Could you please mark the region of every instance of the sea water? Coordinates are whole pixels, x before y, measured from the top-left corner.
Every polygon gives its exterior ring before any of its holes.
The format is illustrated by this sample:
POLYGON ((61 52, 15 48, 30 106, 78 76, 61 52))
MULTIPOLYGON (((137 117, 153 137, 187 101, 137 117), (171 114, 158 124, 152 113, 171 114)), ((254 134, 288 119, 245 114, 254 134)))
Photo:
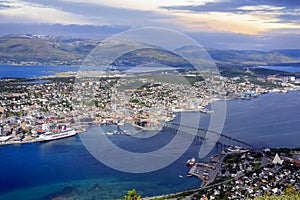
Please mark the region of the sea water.
MULTIPOLYGON (((134 188, 143 196, 148 196, 172 193, 200 186, 202 180, 186 176, 189 169, 186 165, 186 161, 193 156, 197 157, 201 144, 195 141, 186 152, 170 165, 157 171, 146 173, 127 173, 118 171, 103 164, 91 156, 78 136, 60 140, 42 143, 0 146, 0 199, 66 199, 121 199, 127 191, 134 188)), ((243 140, 259 147, 300 147, 300 108, 300 91, 284 93, 270 93, 251 100, 235 100, 227 101, 227 110, 223 133, 232 137, 243 140)), ((116 135, 108 136, 112 142, 120 147, 130 151, 145 152, 161 148, 169 143, 175 135, 171 132, 165 131, 149 138, 141 138, 123 135, 116 135)), ((202 114, 200 126, 206 126, 210 118, 209 114, 202 114)), ((192 112, 186 114, 190 121, 195 120, 198 113, 192 112)), ((87 133, 100 134, 98 128, 91 127, 87 133)), ((213 155, 221 150, 214 148, 208 155, 213 155)), ((112 126, 102 127, 103 135, 108 129, 112 126)), ((175 121, 180 122, 180 113, 175 121)), ((113 153, 110 158, 114 159, 113 153)))

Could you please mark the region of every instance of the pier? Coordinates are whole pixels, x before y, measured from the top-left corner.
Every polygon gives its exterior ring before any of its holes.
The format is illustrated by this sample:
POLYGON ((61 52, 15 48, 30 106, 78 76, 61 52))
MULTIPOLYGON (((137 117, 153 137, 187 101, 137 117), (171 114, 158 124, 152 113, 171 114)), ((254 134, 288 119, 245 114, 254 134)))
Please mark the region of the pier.
POLYGON ((214 169, 212 170, 216 169, 216 167, 205 163, 195 163, 191 168, 188 173, 188 175, 193 176, 195 176, 201 179, 203 179, 201 178, 206 175, 203 174, 203 169, 205 168, 214 169))

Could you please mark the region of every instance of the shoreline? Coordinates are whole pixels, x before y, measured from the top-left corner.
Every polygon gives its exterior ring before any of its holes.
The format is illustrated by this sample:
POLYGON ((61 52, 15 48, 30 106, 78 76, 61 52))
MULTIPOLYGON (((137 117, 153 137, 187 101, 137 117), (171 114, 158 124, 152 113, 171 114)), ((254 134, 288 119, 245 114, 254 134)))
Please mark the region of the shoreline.
POLYGON ((0 142, 0 146, 11 145, 20 144, 24 144, 37 143, 42 141, 44 140, 33 140, 31 141, 12 141, 4 142, 0 142))
MULTIPOLYGON (((166 194, 164 194, 153 196, 142 197, 141 199, 144 200, 162 200, 173 199, 171 200, 180 199, 185 199, 190 197, 196 193, 197 192, 199 192, 203 190, 212 189, 218 186, 225 184, 227 184, 242 177, 247 176, 245 172, 243 173, 226 180, 224 180, 220 182, 215 180, 215 179, 207 184, 203 184, 203 181, 200 187, 196 188, 192 188, 184 191, 166 194)), ((252 171, 248 172, 247 173, 256 173, 259 169, 263 169, 265 167, 269 164, 270 164, 272 159, 270 161, 270 155, 266 155, 266 153, 261 153, 262 159, 260 162, 260 165, 258 169, 253 169, 252 171)), ((300 155, 300 146, 296 148, 273 148, 269 149, 271 153, 271 151, 275 151, 277 156, 278 155, 277 151, 285 151, 287 150, 291 152, 295 155, 300 155)), ((223 164, 224 160, 224 158, 232 154, 228 154, 224 156, 223 157, 221 164, 223 164)), ((277 165, 282 167, 282 163, 281 165, 277 165)), ((214 179, 217 175, 216 173, 214 179)), ((285 162, 287 162, 286 159, 285 162)), ((300 165, 297 166, 300 167, 300 165)), ((218 171, 220 170, 219 168, 218 171)))
MULTIPOLYGON (((43 142, 47 142, 47 141, 40 139, 36 138, 32 140, 20 141, 12 141, 0 142, 0 146, 10 145, 21 144, 19 145, 25 144, 36 143, 43 142)), ((71 136, 72 137, 76 136, 78 134, 86 132, 86 130, 77 130, 75 135, 71 136)), ((49 142, 51 141, 55 141, 53 140, 49 140, 49 142)), ((61 139, 65 139, 66 138, 61 138, 61 139)), ((67 138, 69 137, 65 137, 67 138)), ((58 140, 60 140, 59 138, 58 140)))
MULTIPOLYGON (((250 99, 235 98, 223 99, 214 100, 214 101, 208 103, 209 106, 215 102, 220 101, 242 100, 250 100, 255 99, 263 95, 274 94, 284 94, 286 93, 278 92, 267 92, 269 93, 261 94, 259 95, 250 99)), ((12 141, 0 142, 0 146, 10 145, 19 144, 25 144, 41 142, 43 140, 38 140, 34 139, 36 140, 18 141, 12 141)), ((153 127, 149 128, 147 127, 143 127, 133 123, 131 123, 132 126, 138 128, 142 129, 140 130, 154 131, 161 130, 162 128, 161 126, 157 127, 153 127)), ((193 110, 182 110, 178 112, 179 111, 175 112, 174 110, 174 114, 175 113, 177 117, 179 113, 187 112, 197 112, 205 114, 212 114, 208 112, 204 112, 200 109, 195 109, 193 110)), ((76 134, 78 134, 88 131, 86 130, 80 130, 80 129, 76 131, 76 134)), ((288 92, 298 92, 300 91, 300 87, 299 89, 292 90, 288 90, 288 92)), ((98 125, 101 125, 101 123, 98 123, 98 125)), ((281 148, 285 148, 287 147, 283 147, 281 148)), ((206 107, 207 106, 203 107, 206 108, 206 107)), ((170 120, 171 121, 174 119, 170 120)), ((170 121, 165 121, 168 122, 170 121)), ((1 136, 4 137, 6 136, 1 136)))

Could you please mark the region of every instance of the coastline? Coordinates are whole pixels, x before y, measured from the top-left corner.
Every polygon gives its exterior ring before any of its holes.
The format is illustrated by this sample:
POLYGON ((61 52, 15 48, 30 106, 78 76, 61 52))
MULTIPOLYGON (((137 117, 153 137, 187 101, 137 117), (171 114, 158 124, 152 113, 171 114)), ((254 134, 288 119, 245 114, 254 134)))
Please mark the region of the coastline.
MULTIPOLYGON (((225 99, 214 99, 214 102, 218 101, 237 100, 241 99, 242 100, 251 100, 252 98, 247 99, 241 98, 227 98, 225 99)), ((38 141, 26 141, 22 142, 18 141, 13 141, 9 144, 23 144, 35 142, 40 142, 38 141)), ((265 95, 267 95, 272 93, 285 93, 285 89, 284 91, 278 90, 273 90, 275 91, 271 90, 273 91, 268 91, 270 92, 265 95)), ((180 112, 178 113, 185 112, 199 112, 199 110, 180 110, 180 112)), ((299 91, 299 88, 295 89, 291 89, 286 91, 286 92, 290 92, 290 91, 292 92, 297 91, 295 92, 299 91)), ((260 96, 262 96, 265 94, 260 94, 260 95, 253 97, 253 99, 260 96)), ((142 129, 144 127, 137 126, 137 127, 142 129)), ((144 130, 148 130, 150 129, 145 128, 144 130)), ((62 76, 65 75, 63 72, 62 76)), ((57 77, 59 76, 54 76, 57 77)), ((179 194, 181 193, 180 191, 179 194)), ((282 94, 284 95, 286 94, 282 94)), ((211 101, 210 103, 212 103, 211 101)), ((149 130, 151 131, 151 129, 149 130)), ((6 145, 5 143, 4 145, 6 145)), ((189 189, 188 191, 190 191, 189 189)), ((177 192, 176 194, 178 194, 177 192)))
MULTIPOLYGON (((199 188, 194 188, 179 192, 160 195, 154 196, 149 196, 141 198, 143 200, 164 200, 171 199, 169 200, 182 199, 190 199, 194 195, 202 191, 214 190, 217 186, 219 187, 225 184, 229 184, 233 181, 234 182, 240 179, 244 177, 248 178, 249 174, 257 175, 255 174, 262 170, 266 170, 272 173, 276 173, 272 170, 284 167, 284 166, 290 168, 289 163, 296 167, 293 169, 300 174, 300 161, 295 159, 291 159, 290 157, 284 157, 283 159, 286 164, 275 164, 272 158, 278 156, 279 152, 285 152, 283 153, 289 152, 294 155, 296 155, 299 159, 300 155, 300 146, 297 148, 279 148, 265 149, 261 155, 261 161, 259 167, 250 171, 244 172, 235 176, 229 178, 222 181, 221 182, 215 179, 207 184, 202 184, 199 188), (274 168, 267 167, 273 164, 274 168)), ((222 166, 224 162, 224 158, 228 155, 233 155, 238 156, 242 153, 234 153, 223 156, 222 163, 222 166)), ((216 176, 220 173, 220 169, 218 169, 216 176)), ((284 175, 280 177, 286 180, 284 175)), ((235 164, 235 162, 232 163, 235 164)))
POLYGON ((29 141, 14 141, 0 142, 0 146, 9 145, 20 144, 24 144, 35 143, 43 141, 44 140, 33 140, 29 141))
MULTIPOLYGON (((257 98, 261 96, 262 95, 266 95, 274 93, 278 93, 278 94, 282 93, 284 94, 288 92, 300 92, 300 88, 297 89, 292 89, 287 91, 287 92, 273 91, 268 92, 270 93, 261 94, 250 99, 236 98, 220 99, 209 102, 207 106, 204 107, 204 109, 208 109, 206 107, 210 105, 214 102, 221 101, 243 100, 249 100, 257 98)), ((41 142, 43 140, 34 139, 32 140, 16 141, 12 141, 0 142, 0 146, 16 144, 24 144, 41 142)), ((206 114, 210 114, 214 112, 207 111, 209 112, 205 111, 201 110, 202 109, 186 110, 183 109, 178 112, 175 112, 173 113, 177 116, 175 117, 168 121, 170 121, 174 120, 176 118, 179 113, 186 112, 198 112, 206 114)), ((142 130, 151 131, 155 131, 160 130, 163 128, 160 126, 153 127, 147 128, 149 127, 143 127, 133 123, 130 124, 133 126, 139 128, 142 130)), ((84 129, 77 129, 75 134, 79 134, 83 132, 84 132, 88 131, 84 129)), ((101 123, 96 123, 99 125, 101 125, 101 123)))
MULTIPOLYGON (((189 181, 185 176, 183 179, 182 181, 180 178, 178 178, 178 174, 174 175, 175 179, 176 177, 180 182, 183 181, 189 181)), ((140 192, 144 191, 143 188, 139 188, 131 184, 128 186, 133 187, 136 189, 139 189, 136 191, 140 192)), ((167 195, 172 193, 172 190, 169 192, 168 193, 166 189, 163 193, 163 190, 160 194, 160 192, 156 195, 164 194, 167 195)), ((144 199, 150 198, 151 197, 151 193, 146 193, 149 195, 143 195, 144 199)), ((200 186, 200 182, 199 181, 199 185, 196 185, 189 188, 193 188, 197 190, 199 189, 196 187, 200 186)), ((244 101, 239 100, 237 101, 243 102, 247 104, 255 101, 244 101)), ((183 192, 175 192, 175 194, 182 194, 182 193, 187 190, 177 190, 183 192)), ((284 99, 285 94, 278 94, 280 95, 276 95, 282 97, 279 99, 284 99)), ((56 143, 54 141, 52 145, 49 146, 55 146, 56 143)), ((298 93, 291 96, 297 97, 298 95, 298 93)), ((183 163, 184 166, 185 164, 186 158, 183 163)), ((49 150, 49 153, 54 150, 50 149, 52 150, 49 150)), ((270 95, 268 93, 268 95, 263 95, 261 96, 266 96, 270 95)), ((184 172, 179 173, 185 175, 184 172)), ((193 178, 189 180, 193 181, 191 180, 196 178, 193 178)), ((272 97, 274 95, 270 94, 272 97)), ((258 98, 261 99, 265 99, 263 98, 258 98)), ((37 146, 41 146, 39 145, 34 145, 37 146)), ((14 149, 18 149, 16 148, 14 148, 14 149)), ((161 191, 159 189, 157 190, 161 191)), ((127 188, 130 189, 132 188, 127 188)), ((124 194, 126 193, 121 193, 124 194)), ((269 97, 268 99, 270 99, 269 97)), ((256 101, 258 100, 254 100, 256 101)), ((266 102, 265 100, 264 102, 266 102)), ((29 146, 31 146, 30 144, 29 146)), ((13 145, 12 147, 13 149, 13 145)), ((26 148, 28 148, 27 146, 26 148)), ((188 191, 190 191, 189 189, 188 191)))
MULTIPOLYGON (((16 141, 12 141, 0 142, 0 146, 10 145, 19 144, 25 144, 34 143, 43 142, 46 140, 36 138, 35 139, 29 140, 16 141)), ((76 130, 76 134, 72 136, 69 137, 77 136, 75 135, 86 132, 86 130, 82 130, 84 129, 80 130, 76 130)), ((63 139, 65 138, 60 138, 63 139)))

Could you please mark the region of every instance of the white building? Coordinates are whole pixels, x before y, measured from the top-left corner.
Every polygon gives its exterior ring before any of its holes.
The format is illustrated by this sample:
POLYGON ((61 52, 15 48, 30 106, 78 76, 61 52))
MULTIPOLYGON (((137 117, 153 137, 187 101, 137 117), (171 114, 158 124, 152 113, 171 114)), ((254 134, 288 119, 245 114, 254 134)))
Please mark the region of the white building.
POLYGON ((283 161, 279 156, 277 152, 272 162, 274 164, 278 164, 282 165, 283 161))
POLYGON ((290 79, 291 82, 295 82, 296 78, 293 76, 291 76, 290 79))

